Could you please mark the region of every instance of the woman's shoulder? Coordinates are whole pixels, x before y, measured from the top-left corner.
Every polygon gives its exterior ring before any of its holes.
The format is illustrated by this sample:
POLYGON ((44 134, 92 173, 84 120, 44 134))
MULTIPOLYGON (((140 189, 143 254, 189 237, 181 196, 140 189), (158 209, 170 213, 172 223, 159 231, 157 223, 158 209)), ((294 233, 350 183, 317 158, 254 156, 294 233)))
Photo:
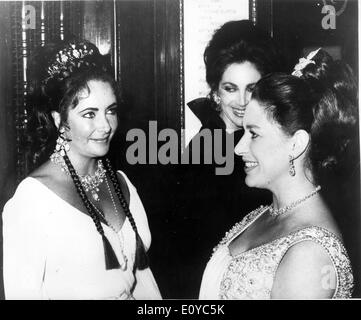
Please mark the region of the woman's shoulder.
POLYGON ((314 257, 316 261, 320 261, 322 264, 322 259, 332 260, 333 262, 338 261, 349 261, 348 254, 338 229, 336 228, 328 227, 317 225, 310 225, 306 226, 302 226, 281 238, 279 243, 283 248, 283 252, 284 256, 283 259, 291 257, 293 252, 311 256, 312 253, 316 253, 314 257))
POLYGON ((220 118, 219 113, 213 106, 213 102, 208 98, 198 98, 186 103, 190 109, 197 117, 200 121, 202 125, 201 130, 206 129, 225 129, 225 125, 222 119, 220 118))
POLYGON ((36 179, 31 177, 27 177, 21 181, 17 187, 13 196, 8 200, 3 209, 2 215, 4 223, 11 223, 11 221, 21 221, 25 224, 35 222, 41 220, 45 212, 44 207, 49 198, 45 193, 45 191, 41 183, 36 179))
POLYGON ((130 179, 125 172, 121 170, 117 170, 117 175, 118 179, 121 184, 122 187, 127 189, 128 190, 127 192, 129 193, 136 192, 137 188, 134 186, 130 179))
POLYGON ((42 187, 48 191, 60 196, 61 198, 70 199, 72 194, 76 194, 76 190, 74 188, 73 182, 70 176, 62 172, 58 166, 54 164, 49 160, 29 174, 29 177, 35 179, 42 187))
POLYGON ((120 170, 117 170, 116 172, 119 179, 125 183, 127 183, 127 185, 134 187, 130 180, 124 171, 120 170))
POLYGON ((212 107, 212 101, 209 99, 205 97, 200 97, 202 98, 197 98, 187 103, 187 105, 195 115, 199 118, 206 116, 210 109, 213 111, 215 110, 212 107))
POLYGON ((9 212, 7 211, 23 212, 23 208, 27 211, 42 212, 41 208, 46 208, 49 204, 53 204, 54 197, 52 197, 55 193, 54 185, 60 185, 59 178, 61 175, 55 175, 46 163, 31 173, 19 183, 14 194, 6 204, 4 208, 4 213, 9 212))
POLYGON ((317 225, 307 226, 301 227, 291 232, 286 236, 281 239, 285 239, 281 242, 286 245, 288 251, 294 248, 299 248, 306 247, 310 245, 314 246, 314 245, 318 248, 323 248, 323 251, 334 259, 334 256, 338 254, 347 254, 346 250, 344 246, 343 241, 340 235, 336 229, 329 229, 325 227, 317 225))
POLYGON ((56 180, 63 175, 60 174, 59 168, 57 167, 49 160, 44 163, 30 173, 28 177, 30 177, 35 179, 41 182, 45 182, 49 180, 56 180))
POLYGON ((324 298, 339 297, 346 298, 351 296, 353 284, 353 280, 352 271, 349 258, 341 239, 333 232, 322 227, 316 226, 309 226, 296 231, 287 236, 282 239, 285 246, 284 254, 277 269, 272 293, 274 298, 305 298, 309 299, 316 298, 324 298))
POLYGON ((116 173, 117 173, 118 180, 120 184, 121 190, 126 198, 127 202, 131 208, 135 206, 138 207, 140 200, 137 189, 133 184, 126 174, 122 171, 117 169, 116 173))
POLYGON ((38 191, 42 189, 42 186, 39 180, 31 176, 27 176, 29 177, 24 178, 18 185, 13 196, 9 201, 16 199, 20 202, 36 199, 37 195, 40 195, 38 191))

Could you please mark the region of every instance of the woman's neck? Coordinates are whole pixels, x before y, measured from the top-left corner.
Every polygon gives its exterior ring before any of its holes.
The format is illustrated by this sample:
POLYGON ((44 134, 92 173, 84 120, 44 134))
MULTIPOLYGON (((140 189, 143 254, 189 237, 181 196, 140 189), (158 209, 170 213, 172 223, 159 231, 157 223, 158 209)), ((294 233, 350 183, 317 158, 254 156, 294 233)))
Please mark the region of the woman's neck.
POLYGON ((93 175, 97 168, 97 158, 83 157, 85 156, 76 155, 70 150, 67 155, 74 168, 80 176, 81 175, 86 175, 88 174, 93 175))
POLYGON ((312 182, 306 179, 298 179, 292 176, 289 180, 273 190, 272 189, 273 197, 273 205, 274 209, 279 209, 289 205, 305 197, 315 191, 316 187, 312 182))

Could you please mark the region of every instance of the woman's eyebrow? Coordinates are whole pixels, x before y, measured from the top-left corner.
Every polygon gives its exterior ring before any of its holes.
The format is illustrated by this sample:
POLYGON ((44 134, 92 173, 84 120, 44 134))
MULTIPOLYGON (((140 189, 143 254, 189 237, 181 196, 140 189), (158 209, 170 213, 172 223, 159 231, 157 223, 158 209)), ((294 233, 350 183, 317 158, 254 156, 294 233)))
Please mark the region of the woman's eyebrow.
POLYGON ((86 111, 98 111, 99 109, 95 107, 87 107, 83 109, 78 112, 78 113, 82 113, 86 111))
POLYGON ((247 124, 245 127, 248 129, 255 129, 253 128, 257 129, 260 129, 260 127, 256 125, 252 124, 247 124))
MULTIPOLYGON (((79 113, 82 113, 86 111, 97 111, 100 109, 96 107, 87 107, 79 111, 79 113)), ((115 102, 111 104, 105 108, 106 110, 111 108, 117 106, 117 103, 115 102)))
POLYGON ((106 107, 106 109, 113 108, 111 107, 116 107, 117 105, 117 103, 115 102, 106 107))
POLYGON ((223 82, 220 84, 224 85, 228 85, 237 86, 237 85, 231 82, 227 81, 228 82, 223 82))

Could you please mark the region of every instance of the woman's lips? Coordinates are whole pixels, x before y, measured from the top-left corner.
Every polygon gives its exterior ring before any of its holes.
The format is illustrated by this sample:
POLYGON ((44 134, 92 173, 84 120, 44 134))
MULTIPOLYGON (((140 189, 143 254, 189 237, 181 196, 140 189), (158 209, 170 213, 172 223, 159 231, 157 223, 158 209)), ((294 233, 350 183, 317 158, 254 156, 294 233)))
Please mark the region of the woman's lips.
POLYGON ((91 139, 91 140, 97 143, 107 143, 109 139, 109 137, 104 138, 94 139, 95 138, 91 139))
POLYGON ((252 170, 256 167, 258 166, 258 162, 254 161, 244 161, 245 165, 244 164, 244 169, 247 173, 248 172, 252 170))
POLYGON ((242 117, 244 117, 245 109, 244 107, 244 109, 232 108, 233 110, 233 112, 236 116, 244 118, 242 117))

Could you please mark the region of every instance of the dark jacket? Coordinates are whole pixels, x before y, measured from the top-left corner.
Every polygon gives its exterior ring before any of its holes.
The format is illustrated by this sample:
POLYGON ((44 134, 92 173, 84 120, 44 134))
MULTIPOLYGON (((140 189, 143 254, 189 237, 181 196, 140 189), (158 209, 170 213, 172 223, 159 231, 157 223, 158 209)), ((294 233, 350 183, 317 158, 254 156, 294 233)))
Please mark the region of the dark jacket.
MULTIPOLYGON (((215 175, 215 169, 220 166, 214 161, 210 164, 192 164, 179 166, 179 179, 177 192, 176 215, 175 219, 177 227, 173 239, 177 253, 178 265, 177 269, 180 285, 179 298, 197 298, 203 272, 214 248, 224 235, 235 223, 239 221, 249 212, 261 204, 270 203, 270 193, 261 190, 248 188, 244 183, 245 175, 242 158, 232 153, 234 164, 234 171, 228 175, 215 175)), ((188 106, 200 120, 202 124, 199 134, 205 129, 210 129, 212 133, 216 129, 222 129, 222 146, 225 146, 225 140, 230 137, 226 130, 225 124, 213 107, 211 101, 206 98, 200 98, 190 102, 188 106)), ((243 129, 233 133, 234 147, 242 137, 243 129)), ((188 146, 190 153, 194 145, 194 141, 198 137, 194 137, 188 146)), ((205 146, 201 144, 201 152, 205 146)), ((222 152, 225 154, 225 147, 222 152)), ((204 155, 202 151, 201 159, 204 155)))

